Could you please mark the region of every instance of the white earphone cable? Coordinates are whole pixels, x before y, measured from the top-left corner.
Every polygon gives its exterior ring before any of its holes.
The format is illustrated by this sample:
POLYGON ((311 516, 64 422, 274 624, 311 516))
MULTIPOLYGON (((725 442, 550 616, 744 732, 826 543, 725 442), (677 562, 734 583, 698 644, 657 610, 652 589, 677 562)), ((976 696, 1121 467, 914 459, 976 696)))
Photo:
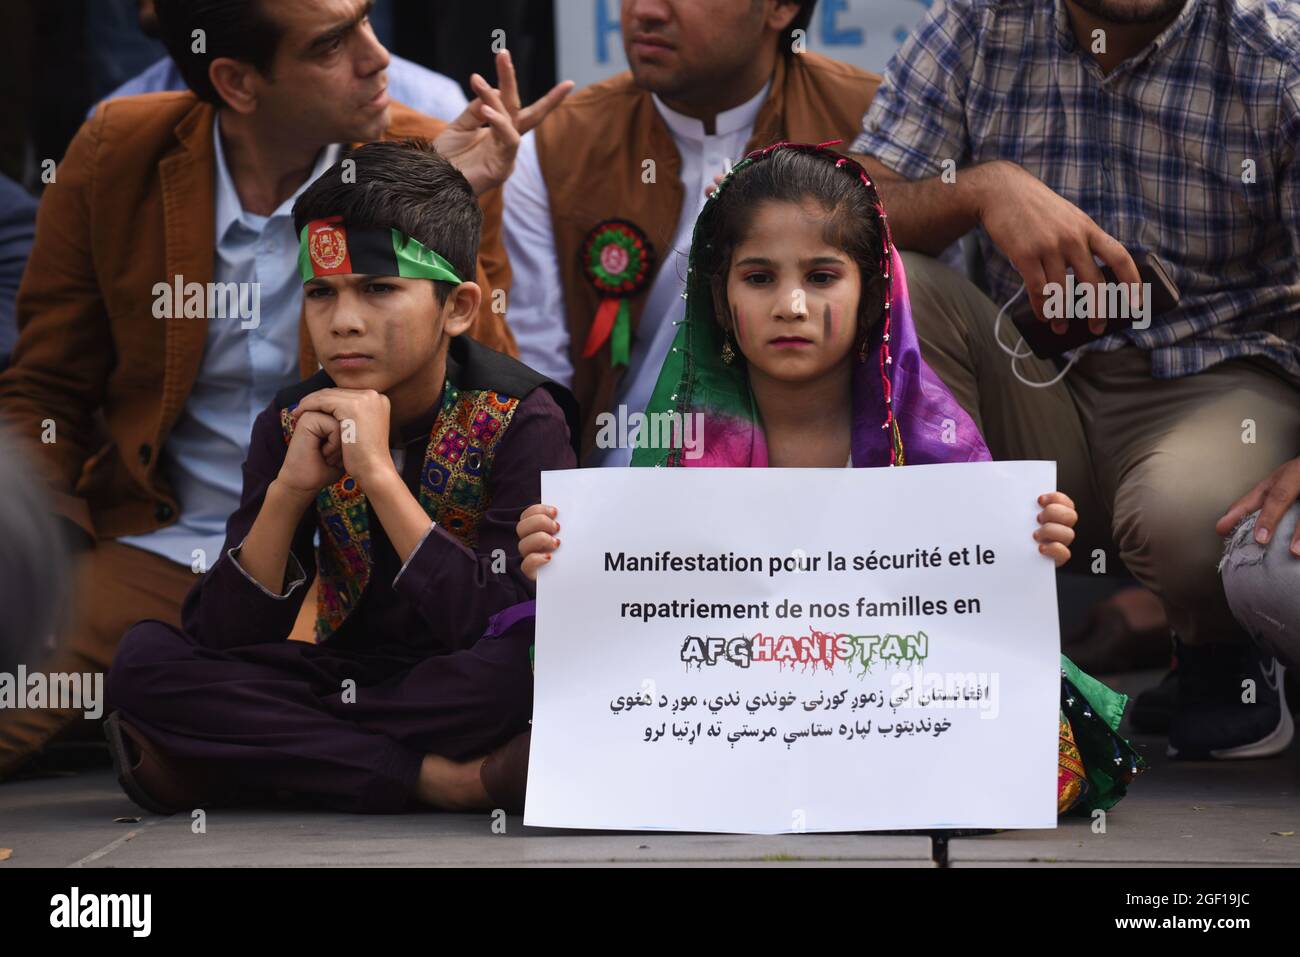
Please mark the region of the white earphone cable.
POLYGON ((1016 365, 1017 361, 1034 355, 1021 335, 1015 348, 1008 348, 1000 337, 1000 324, 1008 309, 1027 291, 1023 282, 1018 292, 1002 306, 995 319, 994 334, 995 341, 1001 350, 1011 357, 1011 370, 1016 379, 1026 386, 1033 388, 1047 388, 1060 382, 1070 370, 1079 358, 1078 353, 1071 357, 1064 368, 1053 378, 1044 382, 1034 382, 1027 379, 1019 372, 1016 365))

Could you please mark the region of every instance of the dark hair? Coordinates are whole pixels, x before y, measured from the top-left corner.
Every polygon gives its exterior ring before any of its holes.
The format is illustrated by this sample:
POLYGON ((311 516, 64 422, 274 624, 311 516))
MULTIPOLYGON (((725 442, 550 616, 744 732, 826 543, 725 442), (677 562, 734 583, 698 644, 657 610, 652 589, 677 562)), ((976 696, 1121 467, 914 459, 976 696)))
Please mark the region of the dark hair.
POLYGON ((883 312, 884 294, 881 265, 883 242, 880 217, 871 194, 854 172, 837 167, 831 154, 814 154, 794 149, 777 149, 769 156, 736 170, 706 212, 708 218, 695 243, 705 241, 697 268, 711 283, 717 321, 729 329, 730 309, 726 296, 726 281, 734 251, 745 240, 758 207, 765 202, 801 203, 812 200, 827 212, 823 234, 827 244, 845 251, 858 265, 862 279, 857 317, 860 335, 864 335, 883 312))
POLYGON ((265 76, 269 75, 282 35, 281 27, 266 13, 264 0, 155 0, 159 36, 189 87, 201 99, 218 106, 223 102, 209 78, 209 66, 214 59, 224 57, 248 63, 265 76), (202 30, 203 52, 194 52, 194 33, 202 30))
MULTIPOLYGON (((423 138, 368 143, 346 152, 339 161, 308 186, 293 205, 295 234, 312 220, 339 215, 346 226, 394 228, 415 239, 445 258, 464 281, 474 281, 483 215, 472 189, 462 173, 423 138), (344 176, 345 163, 356 163, 344 176)), ((444 302, 455 284, 435 280, 435 291, 439 303, 444 302)))
POLYGON ((806 36, 809 31, 810 22, 816 6, 817 0, 798 0, 800 9, 785 31, 781 35, 779 41, 781 52, 787 57, 794 55, 793 49, 794 39, 794 30, 804 30, 806 36))

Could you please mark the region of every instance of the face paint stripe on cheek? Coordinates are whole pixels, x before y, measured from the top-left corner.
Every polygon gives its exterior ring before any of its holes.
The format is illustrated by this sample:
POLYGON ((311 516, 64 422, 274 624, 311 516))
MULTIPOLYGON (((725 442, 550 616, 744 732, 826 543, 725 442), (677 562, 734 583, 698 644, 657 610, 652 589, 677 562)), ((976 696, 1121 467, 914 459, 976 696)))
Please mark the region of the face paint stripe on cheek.
POLYGON ((823 320, 823 342, 830 343, 833 339, 835 323, 832 308, 830 302, 824 305, 823 320))
POLYGON ((737 339, 737 343, 743 347, 745 340, 743 315, 737 306, 732 305, 733 324, 737 339))

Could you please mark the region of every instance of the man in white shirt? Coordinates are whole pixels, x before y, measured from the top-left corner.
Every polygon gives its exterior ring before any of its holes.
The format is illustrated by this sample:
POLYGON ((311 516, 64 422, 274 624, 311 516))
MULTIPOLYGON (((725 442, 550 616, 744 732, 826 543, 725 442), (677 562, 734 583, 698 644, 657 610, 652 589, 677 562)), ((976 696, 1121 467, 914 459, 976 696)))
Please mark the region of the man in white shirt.
POLYGON ((624 0, 620 11, 624 45, 631 70, 582 90, 554 113, 545 128, 523 138, 515 170, 505 187, 505 239, 514 277, 509 305, 511 327, 525 363, 574 389, 582 406, 584 465, 627 465, 634 439, 625 429, 608 429, 598 442, 596 419, 607 412, 621 422, 645 409, 682 312, 686 259, 695 219, 715 178, 751 150, 779 139, 851 139, 876 83, 873 76, 843 63, 798 50, 816 0, 624 0), (577 263, 612 254, 605 264, 627 265, 628 279, 615 294, 600 286, 600 274, 577 263), (634 276, 641 250, 648 250, 649 269, 634 276), (632 250, 630 261, 616 247, 632 250))

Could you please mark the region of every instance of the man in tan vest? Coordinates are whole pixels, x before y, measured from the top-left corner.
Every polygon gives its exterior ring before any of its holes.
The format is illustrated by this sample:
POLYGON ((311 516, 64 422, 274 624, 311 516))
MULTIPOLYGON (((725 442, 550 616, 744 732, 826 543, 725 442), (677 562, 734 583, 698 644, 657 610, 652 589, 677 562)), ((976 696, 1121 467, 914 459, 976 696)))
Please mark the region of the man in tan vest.
POLYGON ((516 167, 505 189, 505 232, 514 277, 508 311, 523 361, 575 391, 583 417, 582 453, 584 465, 624 465, 630 460, 629 417, 644 411, 681 314, 686 265, 694 221, 716 176, 753 149, 780 140, 816 142, 853 139, 879 78, 845 63, 801 50, 816 0, 622 0, 622 38, 631 69, 572 95, 536 132, 523 138, 516 167))
POLYGON ((30 673, 76 681, 81 694, 19 707, 0 707, 0 780, 78 718, 102 712, 102 676, 125 629, 143 618, 179 623, 181 602, 200 574, 218 559, 227 516, 237 508, 251 422, 277 392, 317 369, 299 322, 302 290, 291 211, 294 197, 337 160, 341 147, 361 140, 428 138, 470 181, 485 215, 476 278, 484 299, 469 335, 500 351, 512 351, 513 341, 491 291, 509 287, 509 270, 500 238, 500 185, 509 174, 520 133, 535 125, 567 91, 563 84, 531 107, 520 108, 506 54, 498 58, 502 90, 473 77, 478 100, 451 126, 390 101, 386 91, 388 55, 370 28, 365 0, 157 0, 161 33, 192 92, 147 94, 104 102, 73 139, 41 201, 35 242, 16 304, 20 334, 11 365, 0 377, 0 414, 31 456, 77 556, 68 620, 45 655, 28 663, 30 673))

